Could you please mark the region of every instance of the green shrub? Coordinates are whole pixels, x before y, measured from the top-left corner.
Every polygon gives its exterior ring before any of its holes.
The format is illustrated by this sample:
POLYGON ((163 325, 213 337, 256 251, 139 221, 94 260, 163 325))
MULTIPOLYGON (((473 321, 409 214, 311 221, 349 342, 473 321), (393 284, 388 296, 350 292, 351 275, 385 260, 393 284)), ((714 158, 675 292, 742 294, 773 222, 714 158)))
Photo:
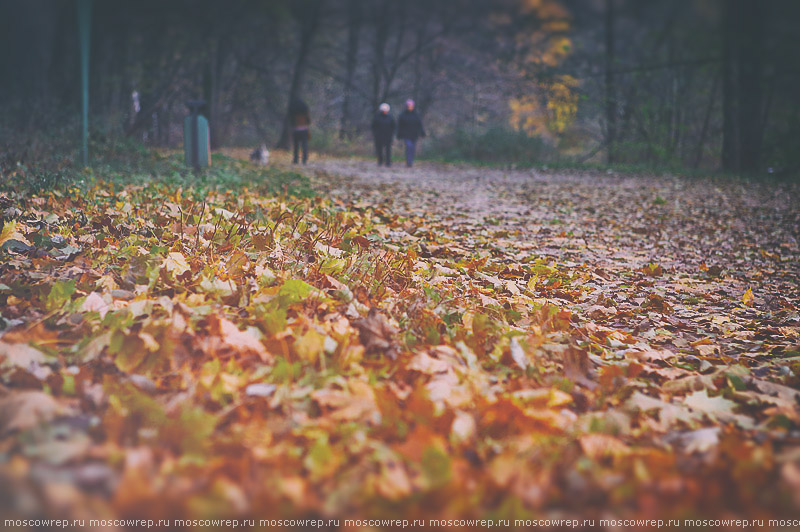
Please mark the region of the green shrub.
POLYGON ((540 137, 530 137, 526 133, 505 128, 491 128, 484 131, 479 131, 458 130, 451 135, 436 139, 432 139, 430 146, 426 149, 426 158, 448 161, 460 161, 490 163, 501 163, 525 165, 541 164, 557 159, 557 153, 554 147, 550 146, 540 137))

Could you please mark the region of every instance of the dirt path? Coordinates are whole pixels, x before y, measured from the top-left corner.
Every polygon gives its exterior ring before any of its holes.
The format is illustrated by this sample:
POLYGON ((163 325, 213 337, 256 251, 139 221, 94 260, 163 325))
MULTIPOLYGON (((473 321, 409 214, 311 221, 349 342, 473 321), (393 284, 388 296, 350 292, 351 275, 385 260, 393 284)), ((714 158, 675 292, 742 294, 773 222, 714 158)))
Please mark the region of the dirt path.
POLYGON ((800 186, 715 179, 692 179, 669 176, 628 176, 592 173, 491 169, 469 166, 439 165, 423 162, 410 170, 404 167, 378 168, 373 162, 324 158, 307 167, 321 193, 365 209, 377 205, 375 214, 385 220, 394 218, 396 230, 382 236, 390 242, 417 242, 420 254, 444 261, 487 256, 505 263, 522 262, 545 258, 583 281, 570 290, 533 286, 534 293, 555 299, 575 312, 621 329, 640 332, 663 318, 677 323, 686 333, 660 338, 660 345, 675 351, 691 352, 688 344, 709 337, 731 355, 765 348, 759 339, 743 341, 732 332, 737 327, 752 329, 754 322, 790 327, 797 334, 800 280, 800 186), (648 315, 643 305, 665 312, 660 318, 648 315), (718 327, 720 320, 733 325, 724 331, 718 327))
POLYGON ((429 221, 468 239, 471 231, 509 232, 509 238, 534 246, 540 255, 607 267, 619 265, 636 268, 652 262, 681 271, 695 271, 701 262, 720 265, 744 275, 760 265, 797 275, 800 228, 800 187, 793 185, 757 184, 706 179, 693 180, 668 176, 627 176, 580 173, 569 174, 535 170, 499 170, 471 166, 439 165, 424 162, 411 169, 377 167, 370 161, 327 159, 308 167, 318 178, 318 189, 346 202, 379 205, 401 216, 429 221))

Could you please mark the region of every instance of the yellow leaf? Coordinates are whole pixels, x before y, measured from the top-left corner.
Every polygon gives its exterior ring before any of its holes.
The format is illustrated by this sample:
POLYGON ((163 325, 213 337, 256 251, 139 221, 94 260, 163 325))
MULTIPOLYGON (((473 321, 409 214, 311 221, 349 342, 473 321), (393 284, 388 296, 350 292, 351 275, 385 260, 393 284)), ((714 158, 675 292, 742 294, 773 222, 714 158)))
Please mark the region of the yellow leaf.
POLYGON ((749 287, 746 292, 743 294, 742 299, 743 304, 750 307, 753 305, 754 297, 751 289, 749 287))
POLYGON ((25 238, 17 229, 17 225, 16 221, 10 221, 5 223, 5 224, 0 232, 0 247, 6 242, 13 239, 18 240, 29 245, 30 244, 25 238))
POLYGON ((295 341, 294 346, 298 356, 303 360, 311 363, 315 363, 324 350, 325 340, 326 336, 320 333, 311 326, 306 333, 295 341))

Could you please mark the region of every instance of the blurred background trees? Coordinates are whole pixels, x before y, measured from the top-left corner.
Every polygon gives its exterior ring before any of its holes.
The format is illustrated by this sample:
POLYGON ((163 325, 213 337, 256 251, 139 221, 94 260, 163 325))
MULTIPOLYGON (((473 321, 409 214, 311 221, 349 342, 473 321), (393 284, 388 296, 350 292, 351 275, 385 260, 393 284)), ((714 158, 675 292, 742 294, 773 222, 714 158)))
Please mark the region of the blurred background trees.
MULTIPOLYGON (((128 137, 159 147, 179 147, 185 99, 204 98, 214 147, 258 144, 287 145, 287 102, 301 96, 311 107, 316 149, 336 151, 364 146, 371 115, 383 100, 399 110, 406 98, 414 98, 431 134, 430 156, 526 163, 566 161, 712 169, 746 173, 795 172, 800 168, 800 120, 798 30, 800 3, 793 0, 404 0, 210 0, 136 1, 107 0, 94 2, 91 61, 91 123, 94 142, 128 137)), ((74 0, 1 0, 0 13, 0 137, 6 158, 24 159, 45 146, 77 139, 79 96, 79 58, 74 0), (47 142, 27 140, 42 132, 59 132, 47 142)))

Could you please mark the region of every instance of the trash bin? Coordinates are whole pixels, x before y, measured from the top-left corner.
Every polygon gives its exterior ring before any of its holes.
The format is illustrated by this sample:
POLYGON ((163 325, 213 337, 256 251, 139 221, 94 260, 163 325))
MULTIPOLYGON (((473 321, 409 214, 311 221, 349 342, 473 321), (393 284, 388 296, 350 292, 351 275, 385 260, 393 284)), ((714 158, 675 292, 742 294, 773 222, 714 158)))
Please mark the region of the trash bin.
POLYGON ((205 101, 201 100, 190 100, 186 102, 191 114, 184 119, 184 140, 185 158, 186 164, 196 169, 210 165, 210 141, 208 121, 205 117, 200 114, 200 108, 205 105, 205 101))

